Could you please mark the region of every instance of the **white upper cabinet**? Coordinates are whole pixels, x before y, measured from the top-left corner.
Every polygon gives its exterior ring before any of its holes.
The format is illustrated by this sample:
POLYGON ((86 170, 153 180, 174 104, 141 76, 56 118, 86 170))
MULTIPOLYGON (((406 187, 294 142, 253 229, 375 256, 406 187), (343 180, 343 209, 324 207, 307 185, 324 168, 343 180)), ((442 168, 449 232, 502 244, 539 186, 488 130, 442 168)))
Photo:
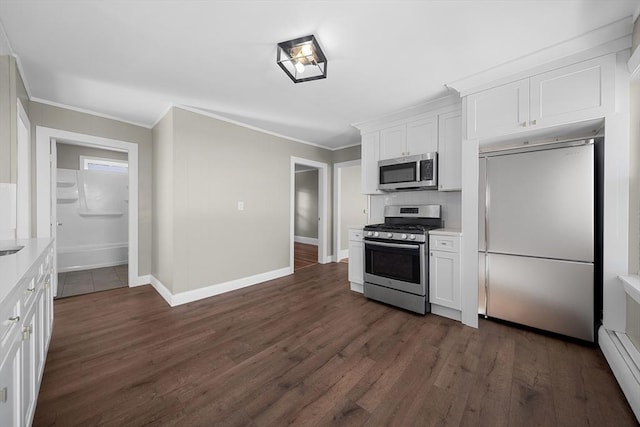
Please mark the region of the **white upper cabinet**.
POLYGON ((460 190, 462 185, 461 174, 461 146, 462 134, 461 111, 442 114, 438 116, 439 127, 437 148, 438 154, 438 162, 439 166, 438 171, 439 178, 438 185, 438 190, 443 191, 460 190))
POLYGON ((614 108, 614 98, 615 94, 614 83, 615 64, 613 56, 609 60, 597 59, 583 62, 534 76, 530 80, 530 89, 531 109, 530 114, 531 126, 551 126, 563 123, 602 116, 614 108))
POLYGON ((405 156, 406 148, 406 124, 385 129, 380 131, 380 160, 390 159, 405 156))
POLYGON ((425 153, 438 151, 438 122, 436 116, 427 118, 412 122, 407 124, 406 155, 416 155, 425 153))
POLYGON ((525 79, 480 92, 467 96, 467 125, 468 139, 476 139, 494 135, 507 134, 526 127, 529 119, 529 79, 525 79))
POLYGON ((380 160, 391 159, 406 156, 423 154, 424 153, 437 151, 438 139, 438 124, 437 117, 434 116, 387 128, 380 131, 380 160))
POLYGON ((379 171, 378 167, 378 163, 380 156, 380 132, 376 131, 362 135, 361 148, 362 193, 367 194, 379 194, 378 185, 378 175, 379 171))
POLYGON ((608 112, 614 109, 614 89, 615 53, 575 64, 475 93, 467 95, 467 139, 477 139, 510 134, 530 130, 602 117, 608 112))

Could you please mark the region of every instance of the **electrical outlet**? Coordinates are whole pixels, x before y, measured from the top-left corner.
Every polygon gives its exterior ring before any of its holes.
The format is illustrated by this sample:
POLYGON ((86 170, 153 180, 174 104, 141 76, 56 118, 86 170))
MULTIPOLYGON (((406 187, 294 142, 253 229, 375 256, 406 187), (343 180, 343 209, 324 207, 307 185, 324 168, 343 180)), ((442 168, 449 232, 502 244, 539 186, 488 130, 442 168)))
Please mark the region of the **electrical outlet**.
POLYGON ((244 209, 244 202, 242 201, 238 201, 237 204, 237 208, 239 211, 243 211, 244 209))

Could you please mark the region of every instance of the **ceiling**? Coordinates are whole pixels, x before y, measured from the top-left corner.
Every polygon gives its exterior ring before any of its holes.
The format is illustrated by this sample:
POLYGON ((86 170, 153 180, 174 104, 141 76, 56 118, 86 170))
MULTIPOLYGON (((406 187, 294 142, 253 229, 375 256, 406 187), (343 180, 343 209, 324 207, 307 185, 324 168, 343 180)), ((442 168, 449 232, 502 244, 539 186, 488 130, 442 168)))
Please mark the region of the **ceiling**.
POLYGON ((0 19, 14 54, 18 57, 32 99, 76 108, 150 127, 174 104, 203 110, 285 136, 331 148, 343 147, 359 143, 359 132, 350 125, 444 96, 449 92, 444 85, 567 40, 635 13, 640 0, 580 0, 352 1, 208 1, 91 0, 79 1, 39 0, 0 0, 0 19), (328 57, 328 79, 294 84, 276 64, 276 43, 315 33, 328 57))

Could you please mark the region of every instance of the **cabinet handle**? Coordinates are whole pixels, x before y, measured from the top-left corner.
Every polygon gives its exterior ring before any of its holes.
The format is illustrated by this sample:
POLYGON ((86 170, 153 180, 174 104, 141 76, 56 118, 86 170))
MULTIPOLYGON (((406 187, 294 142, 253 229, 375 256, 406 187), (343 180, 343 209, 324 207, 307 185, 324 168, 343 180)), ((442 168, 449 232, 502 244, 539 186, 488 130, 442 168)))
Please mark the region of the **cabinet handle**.
POLYGON ((524 122, 522 122, 521 125, 520 123, 521 127, 526 127, 527 125, 526 121, 524 122))
POLYGON ((23 330, 23 339, 24 341, 29 340, 31 336, 32 330, 31 326, 27 327, 26 326, 23 330))
POLYGON ((13 323, 18 323, 20 320, 20 316, 13 316, 15 317, 10 317, 8 320, 13 323))
POLYGON ((32 293, 35 291, 35 287, 33 288, 29 288, 25 291, 27 292, 32 293))
POLYGON ((0 403, 6 403, 8 399, 8 392, 7 387, 5 387, 0 390, 0 403))
POLYGON ((430 256, 433 256, 433 252, 430 252, 430 256))
POLYGON ((536 125, 537 124, 537 120, 532 120, 531 123, 532 125, 536 125))

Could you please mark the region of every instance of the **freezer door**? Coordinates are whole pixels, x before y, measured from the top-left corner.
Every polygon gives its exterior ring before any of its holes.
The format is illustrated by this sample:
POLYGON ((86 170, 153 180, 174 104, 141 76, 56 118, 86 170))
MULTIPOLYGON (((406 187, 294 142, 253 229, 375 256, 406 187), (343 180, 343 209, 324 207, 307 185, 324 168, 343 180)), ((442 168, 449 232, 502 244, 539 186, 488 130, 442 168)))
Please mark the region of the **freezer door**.
POLYGON ((488 287, 487 304, 487 315, 493 317, 585 340, 594 341, 594 264, 495 254, 486 254, 488 287))
POLYGON ((577 261, 594 262, 594 168, 593 145, 583 145, 523 153, 500 155, 487 158, 486 170, 488 207, 486 237, 487 251, 577 261))

